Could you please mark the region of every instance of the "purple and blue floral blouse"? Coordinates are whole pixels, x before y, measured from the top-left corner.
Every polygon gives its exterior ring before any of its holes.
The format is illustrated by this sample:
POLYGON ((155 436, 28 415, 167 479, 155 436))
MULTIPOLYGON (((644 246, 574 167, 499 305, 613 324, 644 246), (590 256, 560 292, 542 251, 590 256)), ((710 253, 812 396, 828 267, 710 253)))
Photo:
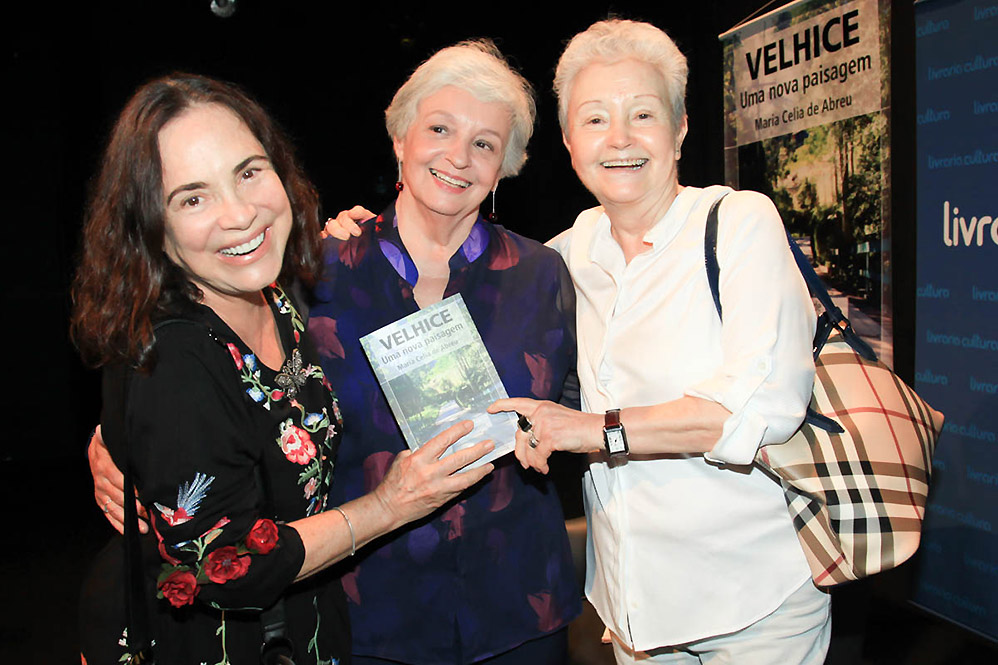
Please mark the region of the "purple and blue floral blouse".
MULTIPOLYGON (((465 663, 496 655, 566 626, 580 611, 580 598, 559 499, 551 482, 543 475, 521 469, 511 454, 497 461, 494 473, 458 500, 370 545, 338 567, 349 604, 355 654, 421 665, 465 663)), ((330 500, 334 506, 370 491, 379 483, 395 455, 407 447, 359 342, 359 338, 419 309, 411 292, 419 274, 398 233, 393 205, 362 225, 363 234, 347 241, 325 241, 323 277, 315 289, 308 329, 318 349, 323 371, 336 388, 345 423, 330 500)), ((461 293, 509 395, 559 401, 567 375, 575 369, 574 288, 562 259, 553 250, 478 218, 467 239, 450 260, 450 276, 444 297, 461 293)))

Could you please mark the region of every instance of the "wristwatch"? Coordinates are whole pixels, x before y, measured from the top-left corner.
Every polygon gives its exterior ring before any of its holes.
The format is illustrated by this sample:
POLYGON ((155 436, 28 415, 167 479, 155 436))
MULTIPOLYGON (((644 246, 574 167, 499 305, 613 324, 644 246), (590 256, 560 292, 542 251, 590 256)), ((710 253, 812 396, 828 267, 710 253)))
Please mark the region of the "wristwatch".
POLYGON ((608 410, 605 415, 605 423, 603 429, 603 435, 605 448, 609 456, 614 457, 628 455, 629 449, 624 428, 620 420, 620 408, 608 410))

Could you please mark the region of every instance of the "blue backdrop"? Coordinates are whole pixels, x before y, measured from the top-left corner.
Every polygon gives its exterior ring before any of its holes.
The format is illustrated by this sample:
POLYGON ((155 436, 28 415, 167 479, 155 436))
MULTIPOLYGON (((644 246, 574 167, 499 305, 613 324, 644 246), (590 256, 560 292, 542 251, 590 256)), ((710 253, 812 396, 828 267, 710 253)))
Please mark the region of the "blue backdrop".
POLYGON ((998 193, 998 11, 998 4, 976 1, 927 0, 916 5, 917 165, 917 239, 916 390, 947 418, 938 446, 917 579, 915 603, 998 640, 998 559, 995 540, 998 527, 998 193))

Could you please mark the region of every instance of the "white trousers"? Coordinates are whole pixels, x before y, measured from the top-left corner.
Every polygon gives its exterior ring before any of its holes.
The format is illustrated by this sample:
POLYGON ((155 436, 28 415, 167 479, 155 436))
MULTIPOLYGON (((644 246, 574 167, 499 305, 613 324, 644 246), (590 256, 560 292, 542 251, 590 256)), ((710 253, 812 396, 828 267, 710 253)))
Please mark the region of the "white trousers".
POLYGON ((678 646, 657 648, 646 652, 634 652, 613 636, 612 643, 617 664, 664 665, 822 665, 828 650, 831 632, 830 594, 817 588, 809 580, 773 612, 754 623, 734 633, 717 636, 678 646))

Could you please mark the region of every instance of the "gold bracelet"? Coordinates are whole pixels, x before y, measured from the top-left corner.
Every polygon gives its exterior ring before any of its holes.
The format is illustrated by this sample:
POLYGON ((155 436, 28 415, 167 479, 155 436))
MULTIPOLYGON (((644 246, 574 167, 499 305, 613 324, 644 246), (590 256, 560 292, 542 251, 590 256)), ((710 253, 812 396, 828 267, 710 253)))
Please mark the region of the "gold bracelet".
POLYGON ((351 547, 350 556, 353 556, 356 552, 356 544, 355 533, 351 521, 343 509, 337 505, 331 508, 341 514, 347 525, 350 533, 351 543, 351 547))

